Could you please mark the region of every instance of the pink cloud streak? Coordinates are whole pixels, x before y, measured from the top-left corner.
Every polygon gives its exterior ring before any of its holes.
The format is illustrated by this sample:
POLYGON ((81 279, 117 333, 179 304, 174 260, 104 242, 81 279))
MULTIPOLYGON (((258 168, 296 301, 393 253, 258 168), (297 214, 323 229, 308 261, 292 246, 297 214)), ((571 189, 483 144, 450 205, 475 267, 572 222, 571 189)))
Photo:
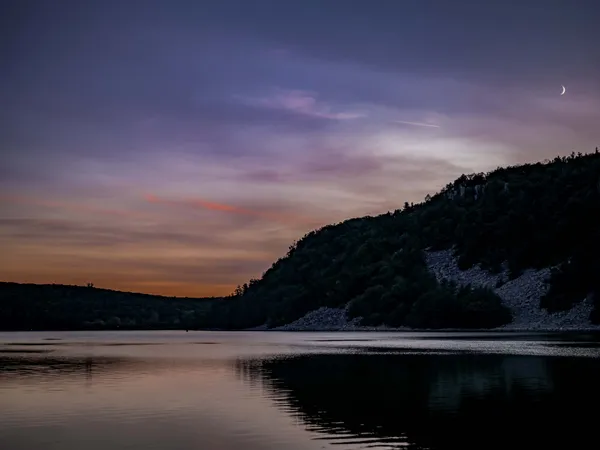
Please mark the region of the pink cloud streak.
POLYGON ((151 194, 145 194, 145 198, 147 202, 155 204, 161 204, 205 209, 213 211, 224 212, 264 218, 272 221, 289 224, 314 224, 315 220, 295 214, 289 214, 266 211, 257 210, 205 200, 197 198, 191 199, 184 199, 178 200, 168 199, 151 194))
POLYGON ((440 128, 440 126, 435 124, 426 123, 420 122, 404 121, 400 120, 395 120, 394 123, 410 125, 414 126, 427 127, 440 128))
POLYGON ((277 90, 274 95, 262 98, 254 99, 246 99, 252 103, 274 109, 281 109, 309 116, 334 120, 351 120, 365 117, 365 113, 348 111, 338 112, 333 112, 331 106, 323 102, 317 100, 318 95, 310 91, 296 90, 277 90))

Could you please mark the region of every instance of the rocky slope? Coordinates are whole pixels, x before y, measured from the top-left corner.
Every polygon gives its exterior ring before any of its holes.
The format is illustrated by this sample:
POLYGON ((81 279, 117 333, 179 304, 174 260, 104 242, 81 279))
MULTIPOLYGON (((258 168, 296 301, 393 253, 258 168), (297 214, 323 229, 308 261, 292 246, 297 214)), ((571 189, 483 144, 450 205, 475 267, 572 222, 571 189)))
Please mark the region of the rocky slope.
POLYGON ((593 306, 590 300, 586 298, 567 311, 550 314, 539 307, 541 297, 546 293, 548 287, 546 281, 550 274, 550 269, 534 270, 527 270, 516 279, 508 280, 507 269, 498 274, 490 273, 476 266, 464 271, 460 270, 451 250, 445 250, 436 252, 426 252, 426 261, 430 271, 434 273, 438 281, 446 279, 457 282, 460 286, 470 284, 474 286, 489 287, 501 298, 503 302, 513 313, 513 322, 501 328, 511 330, 551 330, 600 328, 591 324, 589 319, 593 306))
MULTIPOLYGON (((291 323, 271 329, 274 331, 411 331, 406 327, 398 327, 394 328, 383 325, 377 326, 364 326, 360 325, 361 319, 360 317, 349 319, 347 313, 347 308, 336 308, 322 307, 318 309, 310 312, 301 318, 291 323)), ((254 329, 258 331, 266 331, 266 326, 254 329)))
MULTIPOLYGON (((589 318, 593 305, 589 299, 584 299, 568 311, 550 314, 539 307, 540 298, 547 292, 547 281, 551 269, 528 270, 516 279, 508 280, 507 269, 495 275, 476 266, 467 270, 461 271, 450 249, 436 252, 426 252, 425 256, 428 268, 440 282, 445 279, 464 285, 490 288, 498 295, 513 314, 513 322, 498 329, 508 330, 539 331, 600 329, 600 326, 591 324, 589 318)), ((348 319, 347 308, 334 308, 322 307, 307 314, 294 322, 275 328, 276 331, 350 331, 393 330, 388 327, 366 327, 360 325, 360 318, 348 319)))
POLYGON ((348 321, 346 309, 322 307, 318 309, 310 312, 294 322, 275 328, 275 331, 352 331, 359 329, 360 317, 348 321))

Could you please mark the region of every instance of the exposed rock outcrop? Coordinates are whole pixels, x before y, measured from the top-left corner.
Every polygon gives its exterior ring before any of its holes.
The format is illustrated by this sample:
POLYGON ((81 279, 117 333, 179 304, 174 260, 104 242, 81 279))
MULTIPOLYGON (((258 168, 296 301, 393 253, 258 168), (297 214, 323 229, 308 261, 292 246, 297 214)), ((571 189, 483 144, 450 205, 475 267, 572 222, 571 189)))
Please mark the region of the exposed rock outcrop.
MULTIPOLYGON (((426 262, 429 269, 440 282, 444 279, 453 281, 460 285, 471 285, 475 287, 487 287, 493 290, 502 300, 505 305, 513 312, 513 322, 498 329, 508 330, 549 331, 567 330, 600 329, 600 326, 590 324, 589 317, 593 306, 589 298, 577 303, 571 310, 551 314, 539 308, 540 300, 548 288, 546 281, 550 274, 550 269, 528 270, 516 279, 509 280, 507 269, 495 275, 477 266, 461 271, 451 250, 444 250, 435 252, 425 252, 426 262)), ((396 329, 383 326, 377 327, 366 327, 360 325, 361 318, 347 319, 347 308, 337 308, 321 307, 293 322, 273 329, 275 331, 362 331, 409 330, 406 328, 396 329)), ((266 325, 255 329, 266 329, 266 325)))
POLYGON ((550 274, 550 269, 534 270, 528 270, 516 279, 508 280, 507 270, 497 274, 490 273, 476 266, 464 271, 460 270, 451 250, 444 250, 435 252, 426 252, 426 261, 429 268, 439 281, 443 279, 454 281, 460 285, 470 284, 474 286, 489 287, 501 298, 503 302, 513 312, 513 322, 501 328, 516 330, 544 330, 585 329, 600 328, 591 324, 589 318, 593 305, 587 300, 579 301, 571 310, 551 314, 539 308, 540 300, 547 291, 548 287, 546 281, 550 274))
POLYGON ((345 308, 334 308, 322 307, 318 309, 310 312, 296 321, 276 328, 273 330, 280 331, 351 331, 359 328, 360 318, 356 318, 348 320, 345 308))

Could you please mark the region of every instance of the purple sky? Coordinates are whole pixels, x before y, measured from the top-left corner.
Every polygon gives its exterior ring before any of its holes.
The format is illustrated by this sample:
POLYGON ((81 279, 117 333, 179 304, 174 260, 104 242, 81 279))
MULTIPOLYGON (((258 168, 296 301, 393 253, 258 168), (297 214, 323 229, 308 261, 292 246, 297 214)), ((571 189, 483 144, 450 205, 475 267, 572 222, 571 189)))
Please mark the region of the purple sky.
POLYGON ((353 217, 395 210, 406 201, 420 201, 460 175, 582 151, 587 153, 600 144, 600 4, 593 0, 552 1, 398 0, 352 1, 333 0, 99 1, 72 0, 42 1, 17 0, 0 3, 0 247, 0 279, 7 281, 74 283, 154 293, 197 296, 229 293, 235 285, 257 277, 297 239, 315 227, 353 217))

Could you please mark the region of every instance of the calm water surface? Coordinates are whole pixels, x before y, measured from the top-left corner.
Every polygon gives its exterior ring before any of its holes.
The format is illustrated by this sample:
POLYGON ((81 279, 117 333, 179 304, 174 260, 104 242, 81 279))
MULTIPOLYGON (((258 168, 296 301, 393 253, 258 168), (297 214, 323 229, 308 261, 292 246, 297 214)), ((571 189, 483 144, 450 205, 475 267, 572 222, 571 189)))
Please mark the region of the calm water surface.
POLYGON ((407 333, 144 332, 65 332, 57 333, 0 333, 0 450, 115 449, 174 450, 287 449, 428 449, 589 448, 597 439, 597 409, 600 404, 600 338, 588 334, 407 333))

